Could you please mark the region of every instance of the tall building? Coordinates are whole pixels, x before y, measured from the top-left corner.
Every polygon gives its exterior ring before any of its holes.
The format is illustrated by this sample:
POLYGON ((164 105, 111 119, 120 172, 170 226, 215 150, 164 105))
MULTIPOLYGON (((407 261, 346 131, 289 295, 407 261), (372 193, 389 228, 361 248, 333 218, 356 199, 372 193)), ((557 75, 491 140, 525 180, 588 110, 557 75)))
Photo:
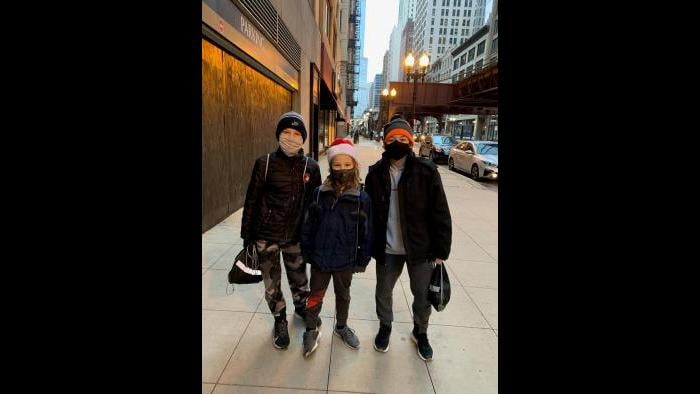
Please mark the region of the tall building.
POLYGON ((389 50, 386 50, 383 58, 382 79, 382 86, 380 90, 380 92, 386 87, 388 80, 389 82, 390 72, 390 67, 391 63, 390 52, 389 50))
POLYGON ((337 91, 339 95, 346 95, 345 102, 347 107, 345 113, 347 113, 349 118, 353 116, 358 103, 359 79, 362 35, 361 37, 361 21, 363 17, 361 13, 361 0, 341 0, 339 15, 346 20, 341 20, 339 32, 339 39, 341 43, 342 59, 339 69, 339 76, 340 80, 345 82, 345 91, 337 91), (344 47, 348 50, 343 51, 344 47))
POLYGON ((398 25, 393 28, 390 38, 388 66, 387 78, 386 82, 393 81, 397 81, 400 79, 401 63, 400 55, 401 47, 401 33, 403 28, 398 25))
POLYGON ((428 52, 431 62, 441 57, 451 49, 463 43, 477 30, 485 24, 486 0, 418 0, 417 4, 416 15, 414 41, 416 52, 428 52))
POLYGON ((360 62, 359 87, 357 93, 357 101, 358 103, 354 110, 353 118, 359 118, 368 107, 369 109, 368 95, 369 97, 369 85, 367 81, 367 69, 368 59, 365 57, 361 57, 360 62))
POLYGON ((366 0, 357 0, 359 3, 360 14, 359 35, 359 48, 358 52, 360 57, 359 72, 356 83, 357 88, 354 99, 357 103, 353 112, 352 117, 355 118, 362 116, 363 111, 368 108, 367 62, 368 60, 364 55, 364 51, 366 16, 366 0))
MULTIPOLYGON (((381 101, 381 94, 384 87, 384 76, 381 74, 376 74, 374 80, 372 88, 373 88, 372 95, 373 93, 372 106, 374 108, 379 108, 381 101)), ((385 53, 385 59, 388 57, 385 53)))
POLYGON ((403 61, 409 52, 413 52, 414 48, 413 40, 414 30, 415 25, 413 19, 409 19, 406 24, 402 32, 400 55, 399 58, 400 60, 399 69, 400 67, 399 80, 405 79, 403 68, 403 61))
POLYGON ((407 23, 408 19, 415 19, 416 3, 417 5, 418 0, 400 0, 399 7, 399 17, 398 26, 403 29, 404 25, 407 23))
POLYGON ((415 13, 416 5, 418 0, 400 0, 398 20, 392 31, 390 38, 389 55, 389 64, 390 62, 387 85, 389 81, 400 81, 403 76, 403 61, 404 57, 402 49, 403 37, 403 33, 406 25, 410 19, 415 19, 415 13))
MULTIPOLYGON (((360 4, 360 27, 359 31, 360 35, 360 52, 362 58, 364 55, 365 30, 366 20, 366 0, 358 0, 360 4)), ((367 81, 365 75, 365 79, 360 79, 360 83, 365 84, 367 81)))

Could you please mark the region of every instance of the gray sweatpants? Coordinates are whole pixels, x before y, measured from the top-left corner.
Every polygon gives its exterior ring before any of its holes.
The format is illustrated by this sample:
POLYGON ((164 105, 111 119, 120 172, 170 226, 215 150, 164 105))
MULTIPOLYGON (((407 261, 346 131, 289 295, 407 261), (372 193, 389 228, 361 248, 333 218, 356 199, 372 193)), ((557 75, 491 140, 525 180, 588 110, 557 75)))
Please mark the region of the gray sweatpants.
POLYGON ((407 266, 410 282, 410 286, 413 297, 413 302, 412 306, 413 314, 413 319, 418 328, 418 333, 426 333, 431 312, 431 305, 428 299, 428 293, 433 267, 431 263, 427 261, 423 263, 413 264, 406 264, 406 255, 396 255, 386 254, 385 264, 376 264, 376 272, 377 282, 375 295, 377 316, 381 323, 385 325, 391 325, 393 318, 392 301, 393 289, 402 272, 404 264, 407 266))

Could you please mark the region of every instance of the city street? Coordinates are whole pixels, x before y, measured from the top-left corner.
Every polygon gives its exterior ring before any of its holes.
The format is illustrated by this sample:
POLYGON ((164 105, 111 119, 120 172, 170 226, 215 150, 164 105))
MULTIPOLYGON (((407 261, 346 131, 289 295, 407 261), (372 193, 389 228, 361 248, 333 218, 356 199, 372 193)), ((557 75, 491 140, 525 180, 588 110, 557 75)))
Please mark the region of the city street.
MULTIPOLYGON (((439 170, 447 196, 453 223, 452 253, 446 263, 452 284, 451 300, 443 312, 432 311, 428 335, 434 350, 434 361, 424 362, 418 356, 411 335, 412 324, 411 295, 406 269, 394 289, 394 325, 389 352, 376 352, 372 345, 378 326, 374 299, 375 279, 375 261, 371 262, 366 272, 355 275, 352 281, 349 326, 354 329, 361 342, 360 350, 349 349, 332 332, 335 308, 332 284, 326 294, 321 315, 323 320, 321 342, 315 353, 306 360, 302 355, 303 322, 290 313, 291 294, 284 278, 281 284, 287 305, 291 344, 286 351, 276 350, 271 344, 273 319, 264 301, 263 283, 228 287, 227 273, 242 245, 240 235, 241 209, 202 235, 202 393, 295 393, 299 392, 402 393, 498 393, 498 181, 475 182, 465 174, 449 171, 446 164, 439 164, 439 170)), ((380 143, 362 138, 358 146, 362 179, 366 175, 368 166, 378 160, 382 152, 380 143)), ((322 155, 319 162, 324 180, 328 172, 328 162, 322 155)))

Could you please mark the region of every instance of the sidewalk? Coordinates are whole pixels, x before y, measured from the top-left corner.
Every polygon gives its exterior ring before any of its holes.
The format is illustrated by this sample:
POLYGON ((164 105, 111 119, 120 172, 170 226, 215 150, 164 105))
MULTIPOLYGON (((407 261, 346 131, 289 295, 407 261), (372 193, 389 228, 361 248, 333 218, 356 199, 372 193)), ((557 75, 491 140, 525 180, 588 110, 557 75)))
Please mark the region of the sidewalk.
MULTIPOLYGON (((287 351, 276 350, 271 343, 273 319, 264 301, 263 284, 237 286, 233 294, 227 295, 227 274, 235 255, 242 247, 240 236, 241 209, 202 236, 202 322, 203 326, 202 393, 319 393, 330 392, 387 393, 497 393, 498 335, 497 303, 498 297, 498 232, 497 191, 441 166, 440 172, 448 199, 453 222, 452 252, 447 263, 452 286, 451 301, 443 312, 432 311, 428 333, 435 359, 427 363, 421 360, 410 337, 412 328, 411 294, 405 269, 394 290, 394 325, 389 353, 376 353, 372 345, 378 326, 374 303, 375 263, 371 262, 366 272, 354 276, 351 291, 352 297, 348 325, 354 329, 361 342, 360 350, 349 349, 332 332, 335 302, 332 288, 327 291, 321 315, 323 320, 321 344, 308 360, 302 357, 301 342, 304 324, 292 314, 288 315, 291 343, 287 351)), ((366 176, 368 166, 378 160, 382 151, 380 143, 362 138, 358 146, 362 179, 366 176)), ((324 180, 328 173, 328 161, 322 156, 319 162, 324 180)), ((286 302, 291 306, 291 293, 284 279, 282 287, 286 302)))

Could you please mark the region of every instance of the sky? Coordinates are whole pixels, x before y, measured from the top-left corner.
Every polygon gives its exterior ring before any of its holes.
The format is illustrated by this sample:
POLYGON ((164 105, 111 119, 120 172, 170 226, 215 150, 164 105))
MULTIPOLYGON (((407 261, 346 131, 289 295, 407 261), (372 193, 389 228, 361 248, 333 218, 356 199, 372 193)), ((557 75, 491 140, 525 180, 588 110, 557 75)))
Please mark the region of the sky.
POLYGON ((364 45, 364 56, 368 58, 367 76, 368 82, 374 80, 375 75, 382 72, 384 52, 388 50, 391 32, 398 20, 398 16, 399 0, 366 0, 366 15, 364 45))
MULTIPOLYGON (((364 43, 364 56, 368 58, 367 77, 369 82, 373 81, 376 74, 381 74, 383 65, 383 57, 385 52, 389 47, 390 37, 393 27, 397 24, 398 18, 399 0, 367 0, 366 7, 366 19, 364 43)), ((485 22, 490 14, 492 4, 492 0, 486 0, 486 13, 485 22)))

